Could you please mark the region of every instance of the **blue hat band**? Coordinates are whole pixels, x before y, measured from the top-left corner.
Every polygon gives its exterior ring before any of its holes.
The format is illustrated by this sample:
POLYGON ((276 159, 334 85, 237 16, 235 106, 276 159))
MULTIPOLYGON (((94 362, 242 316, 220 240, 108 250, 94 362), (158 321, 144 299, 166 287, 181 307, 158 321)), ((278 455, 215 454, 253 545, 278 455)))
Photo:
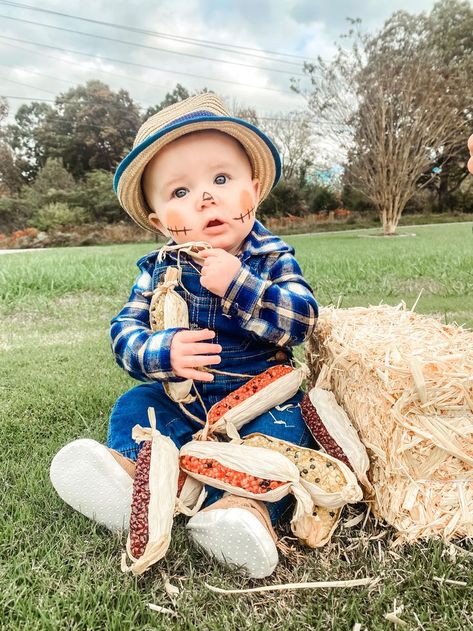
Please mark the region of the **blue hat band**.
POLYGON ((271 152, 274 162, 275 168, 275 177, 273 186, 278 182, 281 174, 281 161, 279 153, 277 149, 270 139, 260 130, 255 126, 245 120, 234 117, 220 116, 208 111, 202 110, 193 112, 181 117, 177 118, 173 122, 147 137, 126 156, 119 165, 115 173, 113 186, 116 193, 118 190, 118 184, 123 173, 134 160, 140 154, 150 145, 160 138, 165 136, 172 131, 176 129, 193 123, 214 121, 233 122, 249 129, 263 140, 265 144, 271 152))

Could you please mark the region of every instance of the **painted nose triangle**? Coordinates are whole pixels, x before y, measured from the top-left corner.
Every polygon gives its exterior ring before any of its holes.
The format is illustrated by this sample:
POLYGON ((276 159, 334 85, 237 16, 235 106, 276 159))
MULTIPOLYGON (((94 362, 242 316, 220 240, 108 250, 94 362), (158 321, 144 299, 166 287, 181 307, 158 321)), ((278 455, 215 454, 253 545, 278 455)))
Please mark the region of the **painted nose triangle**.
POLYGON ((207 192, 204 192, 202 198, 203 201, 213 201, 213 198, 211 194, 207 192))

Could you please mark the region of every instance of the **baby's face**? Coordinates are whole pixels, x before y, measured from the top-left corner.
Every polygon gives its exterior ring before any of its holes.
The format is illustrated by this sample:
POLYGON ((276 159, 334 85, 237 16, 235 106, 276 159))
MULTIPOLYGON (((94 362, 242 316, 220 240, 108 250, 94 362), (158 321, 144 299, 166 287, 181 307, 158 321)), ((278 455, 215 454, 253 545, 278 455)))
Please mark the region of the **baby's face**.
POLYGON ((149 216, 150 222, 162 232, 170 236, 177 244, 192 241, 206 241, 214 248, 222 248, 233 254, 238 253, 241 245, 251 231, 255 220, 255 212, 258 201, 259 183, 257 179, 252 179, 252 172, 248 157, 237 141, 227 134, 212 130, 186 135, 172 142, 161 150, 146 167, 142 181, 143 191, 148 204, 153 211, 149 216))

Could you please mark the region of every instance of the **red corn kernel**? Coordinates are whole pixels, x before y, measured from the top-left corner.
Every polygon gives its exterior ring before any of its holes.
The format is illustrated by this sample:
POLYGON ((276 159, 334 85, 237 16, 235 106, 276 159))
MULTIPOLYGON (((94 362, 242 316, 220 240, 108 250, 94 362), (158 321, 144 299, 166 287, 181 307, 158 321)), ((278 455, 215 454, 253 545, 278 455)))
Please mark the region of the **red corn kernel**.
POLYGON ((237 471, 222 465, 217 461, 212 459, 199 459, 195 457, 189 457, 181 456, 180 463, 181 467, 187 471, 196 473, 225 482, 232 486, 243 489, 254 494, 260 494, 279 487, 285 484, 284 482, 265 480, 252 475, 237 471), (210 468, 208 464, 212 465, 210 468))
POLYGON ((211 408, 208 415, 208 421, 211 426, 218 420, 230 409, 258 392, 269 384, 294 370, 290 365, 280 365, 272 366, 262 373, 252 378, 242 386, 231 393, 211 408))

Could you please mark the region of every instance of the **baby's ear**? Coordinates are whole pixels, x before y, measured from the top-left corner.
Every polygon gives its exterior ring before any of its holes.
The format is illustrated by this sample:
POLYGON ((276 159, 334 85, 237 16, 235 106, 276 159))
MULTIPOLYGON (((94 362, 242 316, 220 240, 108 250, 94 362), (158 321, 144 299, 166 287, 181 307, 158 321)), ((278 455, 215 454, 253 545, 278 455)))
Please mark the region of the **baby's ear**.
POLYGON ((160 220, 158 214, 153 212, 148 215, 148 219, 150 223, 164 235, 170 237, 169 233, 160 220))
POLYGON ((254 193, 255 195, 255 205, 257 206, 259 201, 260 195, 260 182, 258 178, 254 178, 252 181, 254 193))

